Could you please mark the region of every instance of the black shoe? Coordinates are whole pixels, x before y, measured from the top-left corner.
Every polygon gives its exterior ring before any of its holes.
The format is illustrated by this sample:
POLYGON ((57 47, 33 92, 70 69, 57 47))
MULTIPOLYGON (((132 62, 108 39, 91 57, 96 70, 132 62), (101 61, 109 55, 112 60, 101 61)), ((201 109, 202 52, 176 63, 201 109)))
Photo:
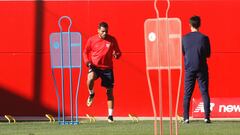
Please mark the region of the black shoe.
POLYGON ((189 119, 185 119, 183 122, 183 124, 189 124, 189 119))
POLYGON ((108 116, 108 121, 109 123, 113 123, 114 122, 113 117, 114 116, 108 116))
POLYGON ((211 122, 210 118, 205 118, 204 121, 206 123, 211 123, 211 122))
POLYGON ((92 104, 94 97, 95 94, 93 93, 94 94, 90 94, 87 100, 87 105, 89 108, 92 104))

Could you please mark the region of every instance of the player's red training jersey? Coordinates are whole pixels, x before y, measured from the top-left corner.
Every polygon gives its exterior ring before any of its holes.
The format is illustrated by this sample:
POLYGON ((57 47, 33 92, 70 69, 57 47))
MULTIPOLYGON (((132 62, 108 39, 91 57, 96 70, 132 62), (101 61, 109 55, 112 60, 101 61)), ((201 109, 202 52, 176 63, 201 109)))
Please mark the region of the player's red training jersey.
POLYGON ((83 58, 85 63, 91 62, 93 65, 102 69, 111 69, 113 68, 113 64, 112 57, 115 56, 115 58, 119 58, 121 55, 121 53, 116 40, 115 38, 109 35, 107 35, 105 39, 100 38, 99 35, 95 35, 88 40, 85 48, 83 54, 83 58))

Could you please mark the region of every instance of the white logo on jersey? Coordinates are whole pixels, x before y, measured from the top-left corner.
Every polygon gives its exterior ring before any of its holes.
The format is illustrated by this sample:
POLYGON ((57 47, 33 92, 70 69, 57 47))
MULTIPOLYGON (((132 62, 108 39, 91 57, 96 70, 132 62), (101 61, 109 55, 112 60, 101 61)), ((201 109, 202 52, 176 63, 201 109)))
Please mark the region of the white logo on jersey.
POLYGON ((109 48, 111 44, 110 43, 106 43, 106 47, 109 48))
MULTIPOLYGON (((204 112, 204 106, 203 102, 200 102, 196 108, 195 107, 194 113, 200 112, 204 112)), ((214 105, 215 107, 215 103, 210 103, 210 109, 212 112, 214 105)))

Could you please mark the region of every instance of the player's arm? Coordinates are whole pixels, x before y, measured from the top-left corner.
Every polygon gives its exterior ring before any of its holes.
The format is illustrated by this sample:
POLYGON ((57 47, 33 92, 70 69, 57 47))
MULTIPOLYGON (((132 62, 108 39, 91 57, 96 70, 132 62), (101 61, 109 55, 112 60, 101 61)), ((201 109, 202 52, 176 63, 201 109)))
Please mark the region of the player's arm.
POLYGON ((91 42, 90 38, 87 42, 87 43, 83 52, 83 59, 85 63, 87 66, 87 67, 91 67, 91 61, 89 57, 89 55, 91 51, 91 42))
POLYGON ((210 42, 208 37, 206 35, 204 42, 205 50, 207 59, 209 56, 210 58, 211 53, 210 42))
POLYGON ((119 59, 121 56, 121 52, 119 48, 117 40, 114 38, 113 43, 114 47, 113 45, 113 55, 115 59, 119 59))
POLYGON ((185 55, 184 43, 183 40, 185 39, 182 39, 182 54, 185 55))

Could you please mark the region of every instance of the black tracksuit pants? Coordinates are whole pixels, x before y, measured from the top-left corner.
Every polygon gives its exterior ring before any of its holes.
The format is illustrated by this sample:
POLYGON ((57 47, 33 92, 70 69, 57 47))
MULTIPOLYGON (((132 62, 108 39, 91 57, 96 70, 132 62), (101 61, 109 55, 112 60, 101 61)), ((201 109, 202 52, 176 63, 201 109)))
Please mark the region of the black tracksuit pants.
POLYGON ((189 112, 191 96, 192 96, 195 85, 196 79, 197 79, 200 89, 202 97, 204 104, 205 119, 210 117, 210 100, 208 87, 209 83, 209 79, 208 70, 203 70, 205 71, 185 71, 184 89, 184 104, 183 102, 184 110, 184 120, 189 119, 189 112))

